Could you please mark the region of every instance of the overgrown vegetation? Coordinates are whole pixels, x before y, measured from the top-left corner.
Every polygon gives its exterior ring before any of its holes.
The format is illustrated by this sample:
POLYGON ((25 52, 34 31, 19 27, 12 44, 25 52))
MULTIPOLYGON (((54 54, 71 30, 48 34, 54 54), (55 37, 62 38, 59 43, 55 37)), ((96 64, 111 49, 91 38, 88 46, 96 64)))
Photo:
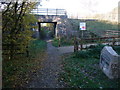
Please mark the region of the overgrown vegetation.
POLYGON ((29 29, 34 28, 36 27, 31 24, 33 24, 37 21, 35 17, 31 14, 28 13, 32 10, 31 9, 37 4, 35 3, 26 1, 22 2, 21 2, 18 0, 18 2, 14 2, 2 3, 4 6, 4 8, 2 12, 2 35, 3 41, 2 39, 3 47, 3 54, 7 55, 6 61, 7 60, 12 60, 17 53, 22 53, 26 52, 26 50, 28 46, 28 44, 32 39, 31 37, 33 33, 34 32, 29 29))
POLYGON ((114 46, 113 49, 118 53, 116 54, 120 55, 120 46, 114 46))
POLYGON ((55 38, 54 38, 52 42, 52 45, 56 47, 60 46, 59 45, 59 39, 55 38))
POLYGON ((43 58, 45 54, 44 50, 46 49, 46 43, 45 41, 35 40, 32 37, 33 33, 35 32, 31 31, 36 28, 35 24, 37 21, 37 20, 34 15, 30 14, 30 11, 35 7, 37 3, 35 2, 30 2, 27 0, 22 2, 21 0, 17 0, 16 2, 1 2, 2 5, 4 5, 4 9, 2 11, 2 42, 3 48, 2 46, 3 64, 3 69, 2 67, 3 73, 3 84, 3 88, 9 88, 18 87, 22 87, 24 83, 27 83, 30 78, 30 75, 36 72, 37 69, 41 67, 40 63, 43 58))
POLYGON ((10 60, 6 62, 3 62, 3 81, 2 79, 3 83, 3 88, 7 88, 20 87, 24 86, 24 84, 28 82, 31 78, 32 74, 35 74, 37 70, 41 68, 41 62, 44 58, 45 55, 46 43, 45 41, 36 40, 32 40, 30 44, 29 45, 29 49, 28 47, 29 53, 29 57, 26 57, 26 54, 22 54, 22 55, 20 54, 16 55, 13 60, 10 60))
POLYGON ((66 37, 61 37, 59 42, 59 38, 54 38, 52 42, 52 45, 56 47, 58 47, 60 43, 60 46, 67 46, 74 45, 74 38, 72 36, 70 39, 66 37))
POLYGON ((46 25, 41 27, 41 33, 40 34, 42 39, 49 38, 53 38, 54 36, 54 24, 48 23, 46 23, 46 25))
MULTIPOLYGON (((118 88, 119 83, 118 80, 112 80, 108 79, 108 78, 102 71, 99 67, 99 65, 100 53, 104 45, 99 45, 95 46, 91 46, 88 50, 80 51, 76 53, 74 53, 68 56, 63 56, 63 66, 64 72, 60 74, 61 78, 61 80, 65 81, 67 83, 68 87, 83 88, 118 88)), ((113 47, 117 49, 114 50, 116 50, 120 53, 120 47, 118 46, 113 47), (117 50, 118 48, 119 50, 117 50)))
POLYGON ((99 35, 99 36, 103 35, 105 30, 118 30, 118 24, 116 23, 112 23, 107 21, 93 20, 87 20, 87 21, 75 19, 69 19, 69 21, 74 29, 75 30, 79 30, 79 23, 82 22, 86 22, 87 28, 87 30, 95 33, 99 35))
MULTIPOLYGON (((104 32, 107 30, 113 30, 117 31, 118 29, 118 24, 116 23, 112 23, 108 21, 93 20, 86 20, 72 19, 68 19, 68 20, 73 28, 73 30, 78 31, 75 35, 73 34, 75 36, 80 38, 82 37, 83 39, 88 38, 86 39, 91 38, 99 38, 107 34, 104 32), (87 30, 85 31, 79 31, 79 23, 82 22, 86 22, 86 24, 87 30), (82 34, 83 32, 83 36, 82 34)), ((59 43, 59 38, 55 38, 53 41, 53 45, 57 47, 57 45, 58 47, 60 42, 61 46, 66 46, 73 45, 74 43, 74 38, 72 37, 67 38, 69 37, 61 37, 61 39, 59 43)), ((100 43, 104 41, 112 41, 109 39, 105 40, 105 39, 103 40, 91 40, 87 41, 89 40, 85 41, 86 40, 82 41, 83 44, 92 43, 100 43)), ((111 33, 110 33, 111 35, 113 34, 111 33)))
POLYGON ((40 35, 41 39, 45 39, 45 38, 47 34, 46 30, 43 28, 41 28, 41 35, 40 33, 41 37, 40 35))

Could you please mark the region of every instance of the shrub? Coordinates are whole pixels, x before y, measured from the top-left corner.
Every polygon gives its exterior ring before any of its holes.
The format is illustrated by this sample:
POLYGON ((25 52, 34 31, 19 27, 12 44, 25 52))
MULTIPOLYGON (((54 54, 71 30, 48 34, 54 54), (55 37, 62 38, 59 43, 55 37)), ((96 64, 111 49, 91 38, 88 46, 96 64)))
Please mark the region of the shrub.
POLYGON ((46 37, 46 33, 45 30, 41 30, 40 34, 41 32, 40 36, 41 34, 41 39, 44 39, 46 37))
POLYGON ((114 46, 113 48, 116 52, 119 56, 120 54, 120 46, 114 46))
POLYGON ((86 58, 90 57, 89 54, 89 52, 87 51, 79 51, 78 53, 77 51, 73 57, 78 58, 86 58))
POLYGON ((100 45, 102 44, 95 46, 90 46, 90 48, 86 51, 82 51, 76 52, 74 56, 72 57, 79 58, 89 58, 94 57, 95 58, 99 58, 100 54, 101 51, 104 46, 105 45, 100 45))

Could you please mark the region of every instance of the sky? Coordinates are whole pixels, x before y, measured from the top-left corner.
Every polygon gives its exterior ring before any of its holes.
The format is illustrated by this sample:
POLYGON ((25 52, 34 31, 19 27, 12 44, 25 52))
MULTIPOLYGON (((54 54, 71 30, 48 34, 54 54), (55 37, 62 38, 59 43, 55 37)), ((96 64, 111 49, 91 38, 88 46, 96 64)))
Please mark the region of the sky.
POLYGON ((66 10, 69 15, 76 15, 76 16, 78 15, 82 17, 90 15, 97 14, 106 13, 112 11, 112 9, 113 9, 118 6, 118 3, 120 0, 42 0, 41 5, 43 5, 38 7, 47 8, 53 8, 62 9, 66 9, 66 10))

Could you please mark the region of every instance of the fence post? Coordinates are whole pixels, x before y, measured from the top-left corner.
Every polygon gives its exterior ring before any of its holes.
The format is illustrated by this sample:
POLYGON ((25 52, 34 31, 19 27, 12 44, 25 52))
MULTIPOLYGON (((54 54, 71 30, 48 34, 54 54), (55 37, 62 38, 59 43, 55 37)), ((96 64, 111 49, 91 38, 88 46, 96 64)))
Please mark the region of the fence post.
POLYGON ((115 42, 115 38, 113 38, 112 44, 114 47, 116 40, 115 42))
POLYGON ((80 43, 81 41, 80 45, 80 49, 83 50, 83 40, 81 38, 80 43))
POLYGON ((98 40, 98 44, 101 44, 103 42, 101 38, 99 36, 98 40))
POLYGON ((60 35, 59 36, 59 46, 58 44, 59 48, 61 46, 61 42, 60 35))
POLYGON ((74 39, 74 52, 77 52, 78 50, 78 42, 75 36, 74 39))

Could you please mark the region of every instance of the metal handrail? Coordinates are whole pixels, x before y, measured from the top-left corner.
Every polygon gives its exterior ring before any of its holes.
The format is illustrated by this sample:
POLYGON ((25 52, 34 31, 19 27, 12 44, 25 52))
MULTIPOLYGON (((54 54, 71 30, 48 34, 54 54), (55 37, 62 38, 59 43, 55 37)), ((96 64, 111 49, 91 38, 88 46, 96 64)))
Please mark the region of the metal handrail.
POLYGON ((39 9, 34 9, 30 12, 33 14, 34 14, 47 15, 52 15, 50 14, 58 15, 62 15, 60 14, 65 15, 66 15, 66 10, 64 9, 55 9, 43 8, 37 8, 39 9), (44 13, 45 14, 43 14, 43 13, 44 13))

